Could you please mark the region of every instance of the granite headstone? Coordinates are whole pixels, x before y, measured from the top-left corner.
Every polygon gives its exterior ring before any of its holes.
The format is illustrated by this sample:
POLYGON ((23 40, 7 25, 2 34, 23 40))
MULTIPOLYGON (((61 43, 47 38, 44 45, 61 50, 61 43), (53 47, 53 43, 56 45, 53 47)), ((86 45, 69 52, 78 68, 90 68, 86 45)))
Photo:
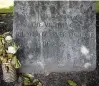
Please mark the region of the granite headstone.
POLYGON ((83 71, 90 71, 95 69, 96 65, 96 22, 95 3, 92 1, 43 1, 15 1, 15 6, 14 11, 15 9, 14 15, 13 32, 13 36, 20 46, 19 54, 19 58, 21 62, 22 66, 21 71, 28 73, 41 73, 60 72, 83 71))

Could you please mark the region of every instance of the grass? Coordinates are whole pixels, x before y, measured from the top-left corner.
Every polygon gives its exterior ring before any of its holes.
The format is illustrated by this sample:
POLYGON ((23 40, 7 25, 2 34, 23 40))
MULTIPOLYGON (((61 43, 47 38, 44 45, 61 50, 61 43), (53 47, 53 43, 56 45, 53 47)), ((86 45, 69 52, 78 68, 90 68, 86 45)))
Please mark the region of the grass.
POLYGON ((96 1, 96 13, 99 13, 99 1, 96 1))
POLYGON ((14 6, 10 6, 9 8, 4 8, 0 9, 0 13, 13 13, 14 11, 14 6))

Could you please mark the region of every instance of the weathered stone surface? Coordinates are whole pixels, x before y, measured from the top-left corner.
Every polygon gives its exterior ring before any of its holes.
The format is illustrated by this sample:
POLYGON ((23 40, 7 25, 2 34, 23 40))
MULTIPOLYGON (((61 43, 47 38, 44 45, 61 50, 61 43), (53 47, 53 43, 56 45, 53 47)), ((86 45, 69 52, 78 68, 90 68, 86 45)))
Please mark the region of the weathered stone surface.
POLYGON ((53 1, 49 2, 45 2, 27 1, 15 1, 15 12, 14 16, 13 35, 14 37, 20 45, 21 47, 19 54, 19 57, 21 61, 22 65, 22 71, 25 72, 42 73, 59 72, 78 71, 91 70, 95 69, 96 63, 96 23, 95 6, 94 2, 64 2, 60 1, 54 2, 53 1), (86 66, 87 65, 90 67, 86 68, 86 66))

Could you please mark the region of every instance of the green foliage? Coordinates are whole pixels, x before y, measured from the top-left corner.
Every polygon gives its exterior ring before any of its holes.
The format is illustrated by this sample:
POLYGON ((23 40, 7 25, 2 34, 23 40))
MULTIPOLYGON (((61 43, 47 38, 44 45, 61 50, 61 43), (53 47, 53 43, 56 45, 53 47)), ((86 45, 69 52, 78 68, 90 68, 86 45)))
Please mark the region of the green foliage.
POLYGON ((24 85, 29 85, 33 84, 33 76, 30 74, 26 74, 22 75, 24 76, 23 80, 24 78, 23 82, 24 80, 24 85))
POLYGON ((10 6, 9 8, 2 8, 0 9, 0 13, 13 13, 14 11, 14 6, 10 6))
POLYGON ((11 65, 15 68, 20 68, 21 66, 21 65, 19 61, 16 56, 17 51, 19 48, 19 46, 17 46, 12 37, 10 33, 8 32, 5 33, 1 35, 0 36, 0 57, 1 63, 11 63, 11 65))
POLYGON ((37 79, 34 79, 33 81, 33 85, 36 86, 43 86, 41 82, 37 79))
POLYGON ((41 82, 37 79, 33 79, 33 76, 30 74, 24 74, 24 85, 28 85, 39 86, 43 86, 41 82))
POLYGON ((99 13, 99 1, 96 1, 96 13, 99 13))
POLYGON ((77 85, 74 81, 70 80, 67 80, 68 84, 71 86, 77 86, 77 85))
POLYGON ((13 57, 11 62, 15 69, 16 68, 20 68, 21 66, 21 65, 19 61, 16 57, 15 55, 14 57, 13 57))
POLYGON ((2 40, 0 40, 0 55, 2 55, 3 51, 3 47, 2 40))

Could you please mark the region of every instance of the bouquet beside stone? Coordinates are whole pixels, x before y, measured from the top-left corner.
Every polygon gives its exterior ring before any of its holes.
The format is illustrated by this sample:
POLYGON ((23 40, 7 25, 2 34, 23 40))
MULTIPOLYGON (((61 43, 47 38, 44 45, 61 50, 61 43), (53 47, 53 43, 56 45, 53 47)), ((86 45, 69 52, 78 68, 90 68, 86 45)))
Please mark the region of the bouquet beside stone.
POLYGON ((3 76, 3 80, 6 82, 13 82, 17 80, 16 68, 17 69, 21 67, 21 65, 18 59, 17 58, 16 54, 18 49, 19 49, 19 46, 16 44, 11 35, 9 32, 7 32, 1 35, 0 36, 0 62, 2 66, 3 76))

